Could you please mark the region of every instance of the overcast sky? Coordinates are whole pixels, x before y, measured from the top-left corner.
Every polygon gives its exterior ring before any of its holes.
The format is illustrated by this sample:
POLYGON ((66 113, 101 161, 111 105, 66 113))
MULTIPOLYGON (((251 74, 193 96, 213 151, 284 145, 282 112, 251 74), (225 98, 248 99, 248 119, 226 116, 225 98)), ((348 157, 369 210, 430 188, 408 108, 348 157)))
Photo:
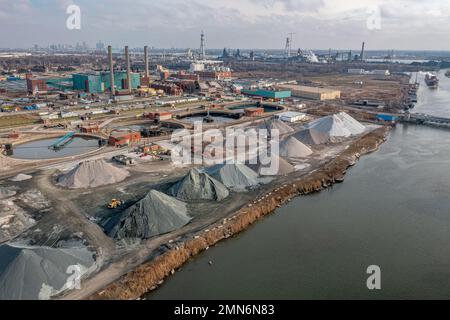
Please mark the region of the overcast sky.
POLYGON ((115 46, 129 45, 134 47, 146 44, 161 48, 198 48, 201 29, 205 31, 208 48, 244 48, 279 49, 284 47, 285 39, 291 31, 295 33, 293 46, 297 48, 326 49, 359 48, 362 40, 366 41, 368 49, 393 49, 450 50, 450 0, 444 0, 72 0, 0 0, 0 47, 31 47, 34 43, 45 46, 49 44, 87 42, 92 46, 99 40, 115 46), (81 9, 81 30, 70 30, 66 29, 67 6, 76 3, 81 9))

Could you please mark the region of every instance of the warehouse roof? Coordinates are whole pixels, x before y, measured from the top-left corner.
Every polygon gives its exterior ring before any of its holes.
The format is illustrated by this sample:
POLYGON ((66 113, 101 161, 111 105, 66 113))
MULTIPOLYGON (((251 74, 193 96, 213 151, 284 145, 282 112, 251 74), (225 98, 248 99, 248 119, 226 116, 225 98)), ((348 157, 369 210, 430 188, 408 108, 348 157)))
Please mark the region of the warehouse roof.
POLYGON ((280 85, 277 87, 284 89, 288 89, 294 91, 299 91, 315 93, 327 93, 332 92, 339 91, 338 89, 328 88, 314 87, 298 85, 292 85, 289 84, 285 85, 280 85))

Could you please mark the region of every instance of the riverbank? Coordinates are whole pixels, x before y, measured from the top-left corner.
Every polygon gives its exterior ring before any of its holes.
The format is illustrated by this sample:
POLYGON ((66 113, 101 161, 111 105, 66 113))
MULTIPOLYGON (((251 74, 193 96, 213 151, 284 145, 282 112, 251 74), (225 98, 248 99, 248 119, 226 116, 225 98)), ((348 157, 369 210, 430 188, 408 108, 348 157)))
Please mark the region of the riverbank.
POLYGON ((254 200, 252 203, 238 211, 230 219, 224 219, 221 223, 213 224, 210 228, 199 233, 190 240, 183 243, 177 243, 172 245, 170 250, 130 272, 111 284, 103 290, 91 296, 90 299, 136 299, 148 292, 155 289, 163 283, 164 279, 174 273, 191 258, 219 242, 243 231, 250 227, 253 223, 300 195, 305 195, 320 191, 329 187, 336 183, 343 181, 348 168, 354 165, 361 156, 377 150, 382 143, 386 140, 390 130, 390 127, 381 127, 359 138, 338 156, 322 167, 302 177, 278 187, 254 200))

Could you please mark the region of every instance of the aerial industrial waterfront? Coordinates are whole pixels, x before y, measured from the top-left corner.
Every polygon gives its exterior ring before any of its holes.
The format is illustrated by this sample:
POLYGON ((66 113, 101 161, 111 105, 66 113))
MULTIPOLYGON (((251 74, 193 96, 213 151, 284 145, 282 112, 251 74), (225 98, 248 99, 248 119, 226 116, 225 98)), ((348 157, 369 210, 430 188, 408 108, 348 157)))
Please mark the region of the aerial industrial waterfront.
MULTIPOLYGON (((103 40, 81 39, 76 33, 89 27, 78 22, 79 7, 71 4, 62 17, 69 15, 63 45, 50 36, 36 45, 10 36, 0 50, 0 300, 161 300, 256 299, 266 300, 355 299, 450 299, 448 246, 450 242, 450 174, 448 170, 450 127, 450 52, 450 48, 415 48, 415 44, 386 50, 371 31, 358 38, 345 38, 347 48, 324 41, 318 49, 306 48, 309 37, 285 29, 277 47, 257 43, 245 31, 234 44, 233 37, 218 37, 214 26, 210 31, 199 22, 176 37, 180 44, 165 45, 165 37, 130 37, 94 34, 103 40), (236 48, 247 41, 251 46, 236 48), (161 47, 151 44, 161 40, 161 47)), ((282 1, 272 8, 277 13, 290 7, 282 1)))

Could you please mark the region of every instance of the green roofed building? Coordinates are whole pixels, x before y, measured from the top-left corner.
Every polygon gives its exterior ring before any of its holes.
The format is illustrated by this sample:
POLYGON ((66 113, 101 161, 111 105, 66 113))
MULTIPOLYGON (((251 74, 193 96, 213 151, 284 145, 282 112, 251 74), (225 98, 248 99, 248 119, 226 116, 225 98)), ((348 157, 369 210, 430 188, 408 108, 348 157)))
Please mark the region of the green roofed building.
MULTIPOLYGON (((101 73, 83 74, 76 74, 72 75, 73 81, 73 89, 87 92, 92 93, 102 93, 111 89, 110 82, 110 76, 109 72, 99 72, 101 73)), ((126 89, 127 83, 127 72, 114 72, 115 80, 115 88, 119 90, 126 89)), ((131 83, 132 89, 137 89, 140 85, 140 74, 136 73, 131 73, 131 83)))
POLYGON ((246 95, 264 98, 269 99, 274 99, 276 100, 290 98, 291 96, 291 91, 287 90, 264 90, 260 89, 258 90, 241 90, 241 93, 246 95))

